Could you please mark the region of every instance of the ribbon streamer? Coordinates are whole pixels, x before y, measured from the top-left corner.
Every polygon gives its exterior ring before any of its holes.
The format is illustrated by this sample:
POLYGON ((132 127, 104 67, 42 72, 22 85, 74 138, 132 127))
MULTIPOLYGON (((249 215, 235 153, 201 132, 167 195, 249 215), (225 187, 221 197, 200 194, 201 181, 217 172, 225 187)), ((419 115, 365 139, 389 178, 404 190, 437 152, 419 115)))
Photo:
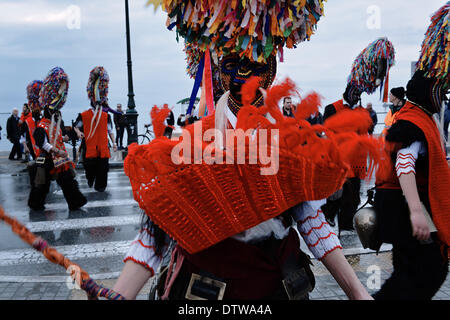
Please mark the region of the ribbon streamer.
POLYGON ((89 275, 89 274, 76 264, 71 261, 55 249, 49 246, 45 240, 37 236, 31 232, 22 224, 15 219, 7 215, 2 207, 0 205, 0 219, 11 226, 12 231, 18 235, 22 240, 44 255, 50 262, 63 266, 67 270, 72 270, 70 275, 74 280, 79 282, 80 286, 87 294, 89 300, 98 300, 98 297, 103 297, 109 300, 126 300, 123 296, 111 289, 106 288, 96 283, 89 275))

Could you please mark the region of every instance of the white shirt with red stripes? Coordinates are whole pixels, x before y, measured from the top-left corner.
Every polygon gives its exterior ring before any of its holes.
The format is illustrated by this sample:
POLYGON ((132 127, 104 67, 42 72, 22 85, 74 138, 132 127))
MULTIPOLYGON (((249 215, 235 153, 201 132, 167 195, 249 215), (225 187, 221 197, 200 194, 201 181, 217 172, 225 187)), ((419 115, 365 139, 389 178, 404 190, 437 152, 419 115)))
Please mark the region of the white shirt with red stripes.
POLYGON ((403 174, 416 173, 415 168, 415 164, 419 155, 424 155, 426 152, 426 148, 422 142, 416 141, 408 147, 399 150, 397 154, 396 165, 396 173, 398 178, 403 174))
MULTIPOLYGON (((146 228, 140 230, 139 234, 135 238, 132 243, 130 248, 125 257, 123 261, 126 262, 130 260, 143 266, 152 273, 152 277, 158 269, 160 265, 164 255, 157 255, 155 251, 155 240, 154 236, 151 231, 146 228)), ((163 248, 166 249, 167 247, 163 248)))
POLYGON ((298 231, 304 240, 309 249, 316 259, 321 260, 327 255, 337 249, 342 249, 341 243, 335 233, 327 222, 320 207, 326 203, 326 199, 313 201, 308 201, 294 207, 294 218, 297 222, 298 231))

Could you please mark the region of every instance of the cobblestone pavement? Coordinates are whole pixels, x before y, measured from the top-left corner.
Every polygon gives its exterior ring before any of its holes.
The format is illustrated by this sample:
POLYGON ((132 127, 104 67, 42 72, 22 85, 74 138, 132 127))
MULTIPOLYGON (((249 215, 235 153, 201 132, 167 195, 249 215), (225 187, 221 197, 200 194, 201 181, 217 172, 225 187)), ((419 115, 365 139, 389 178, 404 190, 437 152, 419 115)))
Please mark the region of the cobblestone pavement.
MULTIPOLYGON (((49 283, 45 283, 41 282, 35 283, 0 282, 0 300, 86 300, 86 294, 81 290, 73 289, 69 289, 65 282, 49 283)), ((392 271, 391 256, 391 252, 386 252, 378 255, 372 254, 364 254, 346 257, 349 261, 363 285, 367 288, 370 294, 376 293, 377 289, 371 289, 373 285, 378 284, 369 277, 374 276, 374 271, 368 271, 368 267, 376 268, 378 267, 380 271, 380 283, 382 284, 390 275, 392 271)), ((316 276, 316 287, 310 295, 311 300, 348 300, 346 295, 333 278, 320 262, 314 260, 313 272, 316 276)), ((449 277, 432 300, 450 300, 450 280, 449 277)), ((137 300, 146 300, 149 290, 149 284, 147 283, 138 295, 137 300)), ((108 280, 98 280, 100 284, 111 288, 118 279, 110 279, 108 280)))

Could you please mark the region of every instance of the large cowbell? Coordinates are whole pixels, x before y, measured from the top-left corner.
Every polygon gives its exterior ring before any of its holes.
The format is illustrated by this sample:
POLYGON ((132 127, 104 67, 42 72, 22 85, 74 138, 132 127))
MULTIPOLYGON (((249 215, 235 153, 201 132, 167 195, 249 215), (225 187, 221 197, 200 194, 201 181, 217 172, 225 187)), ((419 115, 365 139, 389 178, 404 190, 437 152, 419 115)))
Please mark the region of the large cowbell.
POLYGON ((369 248, 378 252, 381 244, 377 236, 378 230, 377 219, 375 211, 373 207, 366 208, 362 208, 355 214, 353 222, 354 223, 354 227, 362 244, 365 249, 369 248))

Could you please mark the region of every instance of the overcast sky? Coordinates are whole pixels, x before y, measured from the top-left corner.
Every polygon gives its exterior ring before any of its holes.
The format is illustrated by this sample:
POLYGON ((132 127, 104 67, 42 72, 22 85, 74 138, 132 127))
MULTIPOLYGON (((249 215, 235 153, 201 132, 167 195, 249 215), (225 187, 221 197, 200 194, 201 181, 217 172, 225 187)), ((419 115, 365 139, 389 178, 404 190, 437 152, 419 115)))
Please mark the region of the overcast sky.
MULTIPOLYGON (((70 121, 75 115, 88 107, 86 87, 89 72, 94 66, 103 65, 110 75, 110 105, 115 107, 116 103, 127 104, 127 77, 124 0, 0 0, 0 112, 9 112, 12 107, 20 107, 26 100, 25 87, 33 79, 43 79, 52 67, 61 65, 69 75, 70 85, 68 99, 63 111, 65 121, 70 121), (74 19, 75 8, 80 10, 80 20, 74 19)), ((319 21, 316 34, 312 36, 311 41, 300 44, 298 48, 285 51, 285 62, 278 65, 278 78, 291 77, 304 92, 315 90, 325 97, 324 105, 340 99, 353 61, 363 48, 378 37, 386 36, 394 45, 396 53, 396 64, 391 71, 391 87, 405 85, 410 76, 411 61, 417 60, 420 48, 430 17, 446 1, 438 0, 330 0, 325 3, 325 16, 319 21)), ((177 101, 190 95, 194 83, 185 73, 185 63, 182 43, 177 43, 175 33, 167 30, 165 26, 166 15, 160 9, 155 13, 153 7, 145 7, 146 0, 130 0, 131 38, 135 99, 141 122, 148 121, 151 105, 167 103, 175 107, 174 111, 178 114, 181 107, 174 105, 177 101)), ((371 96, 363 95, 363 103, 379 101, 379 92, 371 96)))

